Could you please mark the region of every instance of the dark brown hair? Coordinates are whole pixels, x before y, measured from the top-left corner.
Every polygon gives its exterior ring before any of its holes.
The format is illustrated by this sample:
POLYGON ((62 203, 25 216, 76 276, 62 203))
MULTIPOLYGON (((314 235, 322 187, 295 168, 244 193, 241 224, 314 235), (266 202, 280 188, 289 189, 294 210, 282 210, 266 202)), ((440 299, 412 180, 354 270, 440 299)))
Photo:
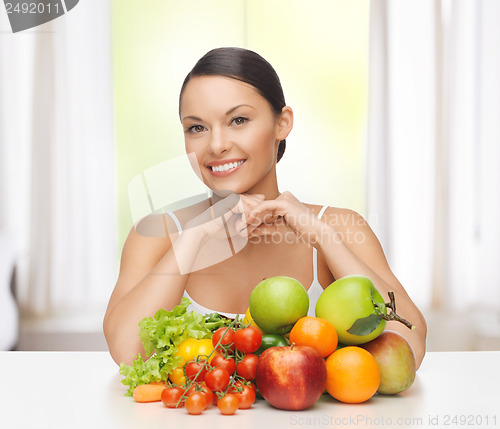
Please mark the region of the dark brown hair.
MULTIPOLYGON (((282 108, 286 105, 282 87, 278 76, 271 64, 258 54, 250 50, 232 47, 214 49, 205 54, 195 65, 186 77, 180 91, 179 103, 185 88, 190 79, 197 76, 208 76, 212 75, 228 77, 236 79, 246 83, 254 87, 259 93, 263 97, 268 101, 274 113, 279 114, 282 112, 282 108)), ((286 147, 286 139, 280 141, 277 154, 277 162, 281 159, 286 147)))

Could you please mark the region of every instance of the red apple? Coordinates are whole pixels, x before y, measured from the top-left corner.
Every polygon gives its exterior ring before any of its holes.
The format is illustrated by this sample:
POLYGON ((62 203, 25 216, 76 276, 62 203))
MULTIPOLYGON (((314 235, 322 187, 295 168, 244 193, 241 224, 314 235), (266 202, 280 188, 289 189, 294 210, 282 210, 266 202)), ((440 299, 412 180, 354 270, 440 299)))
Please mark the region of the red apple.
POLYGON ((388 331, 386 330, 375 339, 359 346, 370 352, 378 363, 381 375, 381 380, 378 392, 384 394, 394 394, 399 393, 407 389, 413 384, 416 373, 416 362, 414 353, 412 347, 404 337, 395 331, 388 331))
POLYGON ((256 370, 256 384, 264 399, 277 408, 287 410, 301 410, 311 407, 321 396, 326 386, 327 371, 325 362, 320 353, 311 346, 277 346, 266 349, 259 357, 256 370))

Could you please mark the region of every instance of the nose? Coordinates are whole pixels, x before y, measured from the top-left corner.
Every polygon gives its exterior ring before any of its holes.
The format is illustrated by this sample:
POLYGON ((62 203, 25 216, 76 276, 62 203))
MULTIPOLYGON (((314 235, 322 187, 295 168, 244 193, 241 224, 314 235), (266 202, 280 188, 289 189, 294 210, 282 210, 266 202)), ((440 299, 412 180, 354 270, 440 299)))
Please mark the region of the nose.
POLYGON ((219 129, 213 129, 210 135, 209 147, 209 151, 211 154, 218 155, 223 153, 227 151, 231 148, 231 143, 223 131, 219 129))

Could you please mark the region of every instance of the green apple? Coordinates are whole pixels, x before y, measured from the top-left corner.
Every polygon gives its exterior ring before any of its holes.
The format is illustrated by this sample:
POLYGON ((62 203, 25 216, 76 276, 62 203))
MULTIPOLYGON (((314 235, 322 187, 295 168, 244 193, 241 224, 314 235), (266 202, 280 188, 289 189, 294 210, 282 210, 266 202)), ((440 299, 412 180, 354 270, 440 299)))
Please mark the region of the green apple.
POLYGON ((356 345, 365 343, 374 339, 384 331, 386 321, 377 314, 387 312, 383 298, 368 277, 357 275, 351 275, 336 280, 324 290, 318 299, 315 309, 316 316, 330 321, 336 329, 340 343, 348 345, 356 345), (368 329, 363 330, 368 333, 361 335, 354 335, 348 331, 358 319, 363 319, 362 321, 368 329))
POLYGON ((397 394, 409 388, 414 383, 416 372, 416 360, 414 352, 411 346, 405 338, 400 334, 394 331, 388 331, 386 330, 375 339, 361 346, 373 355, 379 366, 381 376, 381 380, 378 392, 384 394, 397 394))
POLYGON ((307 315, 309 307, 309 296, 303 285, 298 281, 290 277, 282 276, 276 276, 262 280, 252 291, 249 300, 249 308, 251 316, 256 324, 267 334, 276 334, 283 335, 290 332, 293 326, 297 320, 307 315))

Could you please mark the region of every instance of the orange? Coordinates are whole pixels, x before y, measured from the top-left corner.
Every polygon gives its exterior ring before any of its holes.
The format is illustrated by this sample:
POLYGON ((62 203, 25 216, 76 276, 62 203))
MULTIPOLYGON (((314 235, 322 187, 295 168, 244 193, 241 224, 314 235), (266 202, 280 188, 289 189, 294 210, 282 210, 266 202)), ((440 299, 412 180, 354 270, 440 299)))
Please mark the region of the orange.
POLYGON ((378 364, 372 354, 360 347, 354 346, 349 346, 337 350, 330 355, 326 360, 327 374, 327 380, 326 389, 330 395, 341 402, 352 403, 359 403, 369 400, 376 392, 380 383, 380 372, 378 364))
POLYGON ((306 316, 299 319, 294 325, 290 333, 289 338, 290 344, 294 343, 297 345, 314 347, 318 351, 324 359, 336 350, 338 339, 336 331, 333 325, 328 321, 324 319, 310 316, 306 316))

